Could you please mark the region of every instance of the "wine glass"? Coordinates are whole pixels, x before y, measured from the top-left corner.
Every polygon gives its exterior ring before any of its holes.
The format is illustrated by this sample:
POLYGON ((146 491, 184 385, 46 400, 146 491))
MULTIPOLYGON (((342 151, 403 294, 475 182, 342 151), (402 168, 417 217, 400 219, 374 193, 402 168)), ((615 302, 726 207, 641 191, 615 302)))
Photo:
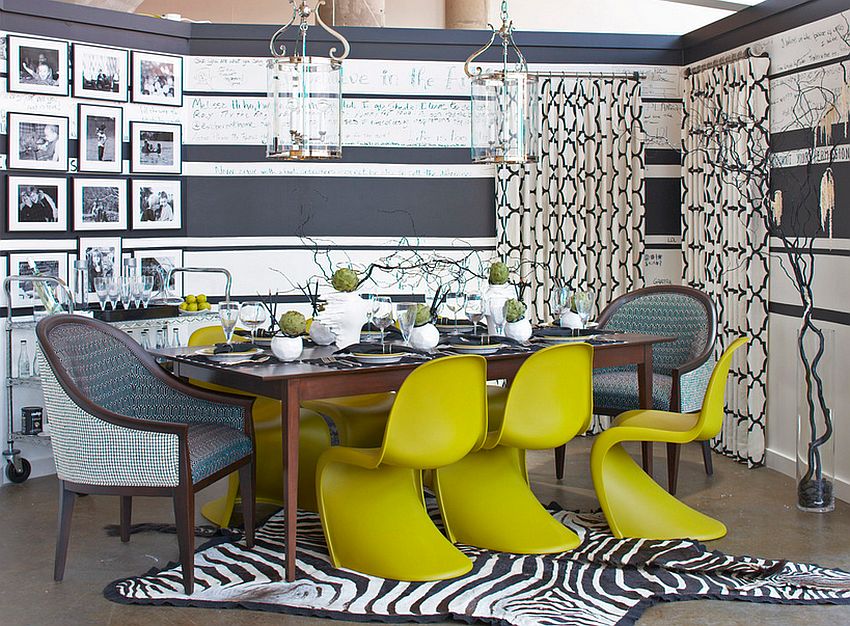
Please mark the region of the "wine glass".
POLYGON ((132 299, 132 289, 131 284, 128 279, 120 283, 120 297, 122 305, 125 310, 129 310, 132 299))
POLYGON ((409 345, 410 336, 415 324, 418 308, 417 303, 400 303, 396 305, 396 316, 402 336, 404 345, 409 345))
POLYGON ((240 311, 240 319, 251 332, 251 341, 255 342, 255 330, 268 319, 268 314, 264 304, 259 301, 249 301, 242 305, 240 311))
POLYGON ((593 304, 592 290, 579 290, 574 295, 574 299, 577 313, 581 319, 582 324, 582 328, 586 328, 587 322, 590 316, 593 304))
POLYGON ((505 311, 508 299, 503 297, 493 297, 488 302, 488 309, 487 314, 489 322, 492 322, 497 336, 503 336, 506 319, 506 311, 505 311))
POLYGON ((121 293, 121 281, 117 278, 113 278, 108 281, 107 295, 113 310, 116 310, 121 293))
POLYGON ((142 289, 142 303, 144 308, 148 308, 151 299, 153 295, 155 284, 154 276, 150 275, 143 276, 141 281, 142 289))
POLYGON ((240 307, 238 303, 227 300, 219 304, 219 316, 222 328, 224 332, 225 338, 227 344, 231 343, 235 326, 240 316, 240 307))
POLYGON ((102 310, 105 311, 106 307, 109 286, 106 278, 102 277, 96 277, 94 280, 94 288, 102 310))
POLYGON ((465 293, 460 291, 446 293, 445 303, 447 308, 452 312, 454 320, 455 328, 458 324, 458 313, 464 309, 467 297, 465 293))
POLYGON ((382 353, 384 352, 385 338, 385 330, 392 322, 393 305, 391 301, 388 297, 376 296, 372 300, 372 323, 381 330, 381 341, 382 353))
POLYGON ((466 316, 474 323, 474 334, 477 334, 477 325, 483 317, 484 313, 484 303, 481 294, 477 293, 469 293, 467 296, 465 311, 466 316))
MULTIPOLYGON (((371 328, 373 324, 373 314, 374 312, 373 301, 376 295, 372 293, 365 293, 360 295, 366 301, 367 305, 366 311, 367 323, 367 330, 371 331, 371 328)), ((367 335, 368 341, 372 341, 371 335, 367 335)))
POLYGON ((571 293, 568 287, 560 287, 553 290, 552 298, 553 306, 553 311, 555 319, 560 320, 561 315, 566 312, 570 307, 570 301, 571 293))
POLYGON ((131 283, 131 293, 134 304, 137 309, 142 307, 143 295, 143 290, 144 286, 141 278, 134 278, 131 283))

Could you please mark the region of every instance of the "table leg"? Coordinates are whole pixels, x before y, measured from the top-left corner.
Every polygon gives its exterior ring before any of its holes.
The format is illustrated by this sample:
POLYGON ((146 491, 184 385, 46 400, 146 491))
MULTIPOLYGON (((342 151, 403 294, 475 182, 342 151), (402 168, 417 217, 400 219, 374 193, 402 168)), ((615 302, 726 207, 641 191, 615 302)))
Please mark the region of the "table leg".
MULTIPOLYGON (((653 409, 653 354, 651 345, 646 345, 644 348, 643 360, 638 366, 639 402, 642 409, 653 409)), ((642 442, 641 447, 643 468, 651 477, 653 473, 653 446, 652 442, 642 442)))
POLYGON ((299 446, 300 404, 298 384, 297 380, 289 380, 282 383, 281 395, 282 407, 281 417, 282 425, 282 445, 284 476, 284 490, 283 495, 285 522, 285 564, 286 580, 290 582, 295 580, 296 572, 297 513, 298 489, 298 460, 299 446))

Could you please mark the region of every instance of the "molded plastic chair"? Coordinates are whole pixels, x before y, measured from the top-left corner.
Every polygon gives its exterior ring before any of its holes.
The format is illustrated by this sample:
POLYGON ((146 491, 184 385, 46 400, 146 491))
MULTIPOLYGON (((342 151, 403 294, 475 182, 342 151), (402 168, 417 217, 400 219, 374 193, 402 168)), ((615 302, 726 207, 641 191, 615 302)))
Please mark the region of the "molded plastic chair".
POLYGON ((593 348, 587 344, 551 346, 533 354, 524 362, 506 393, 490 392, 488 435, 482 446, 456 463, 434 470, 434 485, 449 538, 453 541, 497 551, 528 554, 563 552, 577 547, 581 541, 576 534, 551 516, 530 489, 525 464, 525 450, 530 449, 549 449, 564 444, 587 429, 592 417, 592 380, 593 348))
MULTIPOLYGON (((251 395, 229 388, 200 381, 192 380, 192 384, 207 389, 255 398, 252 411, 256 446, 256 463, 257 467, 256 492, 257 502, 273 506, 283 506, 283 475, 281 427, 281 402, 272 398, 251 395)), ((315 471, 319 456, 332 444, 331 431, 322 416, 311 411, 302 409, 300 413, 298 507, 304 510, 317 511, 315 495, 315 471)), ((228 527, 238 498, 240 480, 238 475, 230 474, 227 494, 202 506, 202 513, 206 518, 222 527, 228 527)), ((189 339, 188 346, 204 346, 224 342, 224 334, 221 326, 208 326, 194 331, 189 339)), ((245 341, 235 335, 233 341, 245 341)))
POLYGON ((722 537, 727 533, 724 524, 685 505, 661 487, 639 467, 622 446, 625 441, 654 441, 683 444, 693 441, 705 441, 715 436, 722 426, 726 382, 734 352, 748 341, 745 336, 734 341, 725 351, 714 368, 705 395, 701 411, 692 415, 653 410, 629 411, 618 416, 611 427, 597 436, 591 451, 591 471, 596 493, 613 534, 619 538, 675 539, 682 538, 710 540, 722 537))
MULTIPOLYGON (((599 316, 599 327, 608 330, 645 333, 676 337, 676 341, 656 344, 653 348, 653 409, 683 413, 699 412, 714 362, 713 354, 717 339, 715 306, 710 297, 702 291, 686 286, 662 285, 635 290, 616 299, 607 306, 599 316)), ((625 411, 640 409, 637 372, 634 367, 598 369, 594 375, 594 413, 615 416, 625 411)), ((675 495, 677 485, 680 448, 677 444, 669 444, 667 450, 668 490, 675 495)), ((707 474, 713 474, 710 445, 705 440, 702 444, 703 459, 707 474)), ((563 479, 564 465, 563 448, 556 451, 556 476, 563 479)), ((644 469, 651 471, 651 443, 643 445, 644 469)))
POLYGON ((123 543, 130 540, 132 496, 167 496, 173 498, 184 591, 191 595, 194 584, 194 493, 237 470, 242 478, 246 544, 252 548, 254 517, 254 454, 250 399, 211 392, 186 385, 160 367, 153 358, 127 334, 98 320, 72 315, 52 315, 40 321, 36 328, 46 409, 52 428, 53 451, 61 492, 58 536, 53 579, 63 579, 74 502, 77 494, 120 495, 120 532, 123 543))
POLYGON ((317 472, 319 512, 333 565, 385 578, 412 581, 440 580, 459 576, 471 570, 472 562, 447 540, 434 524, 426 510, 421 479, 422 471, 452 464, 480 445, 486 433, 486 360, 479 356, 454 356, 434 360, 417 367, 402 384, 389 415, 382 445, 374 448, 332 447, 321 456, 317 472))

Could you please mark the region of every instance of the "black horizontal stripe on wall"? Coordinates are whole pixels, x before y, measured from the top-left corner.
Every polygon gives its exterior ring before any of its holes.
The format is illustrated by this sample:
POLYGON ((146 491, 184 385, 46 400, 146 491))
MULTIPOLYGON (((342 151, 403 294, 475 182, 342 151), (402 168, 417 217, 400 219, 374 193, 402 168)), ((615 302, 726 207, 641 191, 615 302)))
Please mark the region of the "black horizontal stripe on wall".
MULTIPOLYGON (((814 308, 812 315, 814 320, 833 323, 845 326, 850 326, 850 312, 832 310, 828 309, 814 308)), ((774 302, 770 301, 768 308, 770 313, 801 319, 803 316, 804 310, 802 306, 774 302)))
POLYGON ((850 59, 850 55, 843 55, 834 58, 822 60, 822 61, 792 68, 769 75, 769 80, 774 80, 793 75, 842 63, 850 59))
POLYGON ((186 181, 187 193, 191 199, 191 210, 184 215, 188 237, 220 236, 304 236, 329 237, 337 236, 476 237, 495 237, 494 179, 437 178, 245 177, 189 177, 186 181))
MULTIPOLYGON (((804 243, 801 248, 791 252, 800 254, 800 250, 802 250, 802 254, 806 255, 810 254, 822 256, 850 257, 850 249, 834 249, 818 247, 807 248, 804 243)), ((773 254, 787 254, 790 250, 783 246, 771 246, 770 251, 773 254)))
POLYGON ((659 250, 681 250, 682 248, 681 243, 646 243, 645 246, 646 249, 659 250))
MULTIPOLYGON (((771 150, 774 154, 786 151, 811 149, 815 147, 815 139, 816 131, 811 128, 802 128, 771 134, 770 141, 771 150)), ((829 144, 833 146, 850 143, 850 135, 844 133, 844 124, 837 124, 832 127, 829 144)), ((822 141, 819 146, 823 145, 822 141)))
POLYGON ((646 165, 679 165, 681 162, 681 151, 674 149, 653 149, 647 148, 645 151, 645 159, 646 165))
MULTIPOLYGON (((309 238, 305 238, 304 243, 300 245, 254 245, 256 244, 209 246, 184 246, 180 248, 186 252, 216 252, 275 251, 299 251, 310 252, 314 250, 373 251, 378 252, 401 251, 418 251, 427 252, 436 251, 445 252, 455 250, 462 246, 463 250, 489 251, 494 249, 494 246, 466 245, 463 238, 457 238, 456 245, 431 246, 427 245, 415 245, 415 240, 411 238, 411 245, 340 245, 328 244, 326 239, 315 235, 315 242, 312 246, 309 238)), ((159 249, 169 249, 168 241, 163 239, 163 246, 159 248, 136 248, 130 242, 126 246, 127 250, 143 251, 147 252, 159 249)), ((222 241, 228 241, 224 237, 222 241)))
POLYGON ((645 178, 646 191, 646 218, 645 235, 681 235, 681 178, 645 178))
MULTIPOLYGON (((345 146, 342 152, 342 159, 337 162, 348 163, 422 164, 472 164, 469 148, 407 148, 345 146)), ((183 146, 184 161, 217 163, 274 162, 266 159, 264 146, 210 145, 193 144, 183 146)))

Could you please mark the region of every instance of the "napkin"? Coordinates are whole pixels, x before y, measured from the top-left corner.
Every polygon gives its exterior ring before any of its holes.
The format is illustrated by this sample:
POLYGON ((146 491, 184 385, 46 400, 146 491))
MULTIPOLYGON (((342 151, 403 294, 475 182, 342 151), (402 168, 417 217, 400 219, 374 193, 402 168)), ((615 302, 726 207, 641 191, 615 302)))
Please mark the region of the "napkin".
MULTIPOLYGON (((401 338, 401 332, 396 326, 390 326, 385 329, 385 336, 391 336, 401 338)), ((361 332, 371 332, 380 333, 380 328, 371 323, 367 323, 362 327, 361 332)))
POLYGON ((337 350, 334 354, 348 353, 371 354, 396 354, 401 353, 428 354, 428 353, 407 346, 396 344, 385 344, 385 349, 383 352, 381 344, 371 343, 356 343, 337 350))
POLYGON ((490 345, 498 343, 519 343, 505 337, 486 335, 453 335, 446 338, 446 343, 450 345, 490 345))
POLYGON ((244 352, 248 352, 256 349, 257 347, 254 343, 248 342, 228 343, 220 343, 216 344, 213 350, 213 354, 239 353, 244 352))
POLYGON ((470 320, 465 318, 454 319, 440 316, 436 318, 434 322, 437 325, 445 326, 462 325, 471 325, 474 323, 470 320))
POLYGON ((579 329, 563 328, 555 326, 547 326, 534 329, 533 334, 534 337, 556 336, 561 337, 576 337, 594 334, 598 334, 599 331, 592 329, 579 329))

